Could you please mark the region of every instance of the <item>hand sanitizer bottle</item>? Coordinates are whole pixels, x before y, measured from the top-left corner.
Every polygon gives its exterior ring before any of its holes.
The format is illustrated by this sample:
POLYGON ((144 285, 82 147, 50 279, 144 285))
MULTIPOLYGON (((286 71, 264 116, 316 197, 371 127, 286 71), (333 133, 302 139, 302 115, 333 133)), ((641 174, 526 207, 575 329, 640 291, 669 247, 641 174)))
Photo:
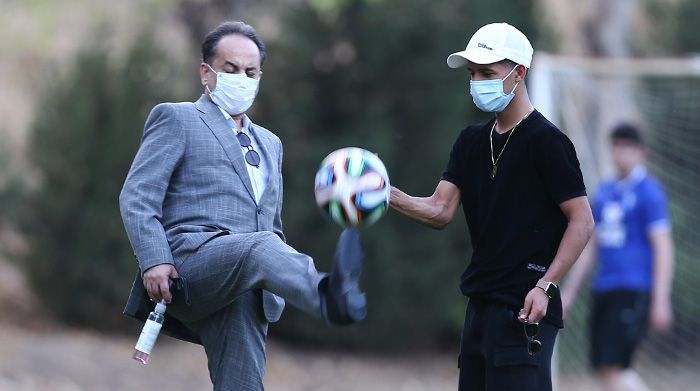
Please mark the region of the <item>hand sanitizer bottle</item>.
POLYGON ((161 329, 164 318, 164 314, 166 310, 166 306, 165 301, 161 300, 150 314, 144 325, 135 347, 135 351, 132 357, 133 359, 142 363, 143 364, 147 364, 152 350, 161 329))

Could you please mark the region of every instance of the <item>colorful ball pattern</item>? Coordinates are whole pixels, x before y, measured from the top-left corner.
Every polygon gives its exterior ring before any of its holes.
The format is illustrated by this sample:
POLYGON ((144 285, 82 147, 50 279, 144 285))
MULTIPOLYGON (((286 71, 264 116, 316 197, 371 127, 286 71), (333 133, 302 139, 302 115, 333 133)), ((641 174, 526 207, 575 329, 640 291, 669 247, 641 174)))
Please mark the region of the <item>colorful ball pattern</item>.
POLYGON ((384 165, 377 155, 364 149, 355 147, 348 147, 334 151, 323 160, 315 178, 315 198, 317 204, 324 214, 342 227, 350 226, 354 227, 367 226, 372 224, 385 214, 389 206, 390 184, 388 174, 384 165))

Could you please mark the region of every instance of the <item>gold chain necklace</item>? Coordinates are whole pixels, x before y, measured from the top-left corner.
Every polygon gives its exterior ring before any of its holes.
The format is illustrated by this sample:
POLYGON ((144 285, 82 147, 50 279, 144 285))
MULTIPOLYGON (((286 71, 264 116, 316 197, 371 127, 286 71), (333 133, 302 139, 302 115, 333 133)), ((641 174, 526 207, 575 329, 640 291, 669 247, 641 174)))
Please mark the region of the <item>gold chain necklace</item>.
POLYGON ((517 126, 534 111, 534 108, 531 108, 526 115, 519 120, 511 129, 511 131, 507 138, 505 144, 498 155, 494 160, 493 141, 493 134, 497 121, 495 121, 490 132, 490 139, 491 157, 492 165, 491 178, 494 179, 496 175, 497 171, 497 166, 498 162, 506 147, 509 141, 517 126))

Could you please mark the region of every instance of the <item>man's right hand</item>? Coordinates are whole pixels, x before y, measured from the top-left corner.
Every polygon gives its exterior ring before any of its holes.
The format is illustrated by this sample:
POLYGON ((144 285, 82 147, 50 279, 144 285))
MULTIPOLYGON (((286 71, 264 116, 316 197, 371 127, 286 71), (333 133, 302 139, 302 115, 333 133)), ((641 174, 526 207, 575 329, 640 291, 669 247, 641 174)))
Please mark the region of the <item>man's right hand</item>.
POLYGON ((159 264, 146 270, 143 275, 143 280, 144 286, 151 300, 158 302, 162 299, 164 299, 166 303, 170 304, 172 299, 169 282, 170 282, 170 278, 175 278, 179 276, 173 264, 159 264))

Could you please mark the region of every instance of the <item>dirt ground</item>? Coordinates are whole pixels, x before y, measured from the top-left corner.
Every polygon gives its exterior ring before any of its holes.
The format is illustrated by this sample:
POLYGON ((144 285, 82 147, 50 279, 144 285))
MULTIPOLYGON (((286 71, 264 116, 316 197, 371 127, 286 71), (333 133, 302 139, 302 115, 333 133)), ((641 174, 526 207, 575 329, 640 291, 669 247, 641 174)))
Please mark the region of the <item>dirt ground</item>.
MULTIPOLYGON (((4 323, 0 320, 0 391, 118 391, 159 389, 171 391, 211 390, 204 353, 201 347, 164 337, 158 340, 151 362, 147 365, 138 364, 130 358, 135 340, 130 338, 110 336, 92 332, 56 329, 39 331, 22 329, 21 325, 4 323)), ((457 371, 454 354, 450 353, 384 357, 332 352, 308 351, 294 349, 272 340, 268 344, 266 390, 279 391, 436 391, 457 389, 457 371)), ((698 389, 689 380, 698 369, 679 367, 675 377, 653 384, 665 386, 651 388, 660 391, 698 389)), ((588 373, 584 373, 557 379, 560 391, 595 391, 599 389, 588 373)))
MULTIPOLYGON (((92 331, 67 329, 54 325, 42 315, 38 301, 29 289, 25 277, 16 266, 0 257, 0 391, 109 391, 161 389, 171 391, 211 390, 204 352, 200 346, 175 340, 166 336, 159 337, 149 365, 140 364, 130 359, 137 334, 131 338, 102 334, 92 331)), ((270 341, 267 346, 267 374, 265 380, 266 389, 276 391, 314 391, 399 390, 403 391, 436 390, 455 390, 457 382, 456 353, 383 357, 292 349, 276 341, 270 341)))
MULTIPOLYGON (((120 391, 158 389, 173 391, 211 390, 204 352, 200 346, 175 340, 165 336, 159 338, 150 363, 144 366, 130 359, 137 334, 131 338, 100 334, 92 331, 67 329, 53 325, 42 316, 37 303, 18 268, 0 258, 0 391, 120 391)), ((267 374, 265 380, 265 389, 275 391, 426 391, 457 390, 456 352, 394 356, 380 356, 294 349, 274 340, 267 345, 267 374)), ((565 380, 559 390, 575 391, 595 390, 588 377, 583 377, 565 380)))
MULTIPOLYGON (((204 352, 200 346, 175 340, 166 336, 159 338, 150 363, 144 366, 130 359, 137 334, 132 338, 102 334, 92 331, 67 329, 54 325, 42 316, 37 303, 18 268, 0 258, 0 391, 120 391, 158 389, 173 391, 211 390, 204 352)), ((436 391, 457 389, 456 352, 387 356, 295 349, 272 339, 267 346, 267 374, 265 380, 265 389, 275 391, 436 391)), ((647 379, 654 390, 670 391, 696 389, 698 376, 697 365, 689 360, 682 365, 673 365, 663 371, 649 372, 665 375, 647 379)), ((559 391, 594 391, 599 389, 587 370, 583 369, 577 373, 554 377, 559 391)), ((657 367, 659 363, 642 363, 645 368, 657 367)))
MULTIPOLYGON (((200 347, 165 337, 159 340, 150 363, 144 366, 130 359, 134 343, 131 339, 69 330, 27 331, 13 325, 0 325, 0 390, 35 391, 126 390, 164 389, 169 391, 184 390, 211 390, 204 353, 200 347)), ((267 390, 311 391, 398 390, 456 390, 457 373, 453 355, 391 358, 382 358, 330 353, 296 351, 272 341, 268 346, 268 370, 265 382, 267 390)))

